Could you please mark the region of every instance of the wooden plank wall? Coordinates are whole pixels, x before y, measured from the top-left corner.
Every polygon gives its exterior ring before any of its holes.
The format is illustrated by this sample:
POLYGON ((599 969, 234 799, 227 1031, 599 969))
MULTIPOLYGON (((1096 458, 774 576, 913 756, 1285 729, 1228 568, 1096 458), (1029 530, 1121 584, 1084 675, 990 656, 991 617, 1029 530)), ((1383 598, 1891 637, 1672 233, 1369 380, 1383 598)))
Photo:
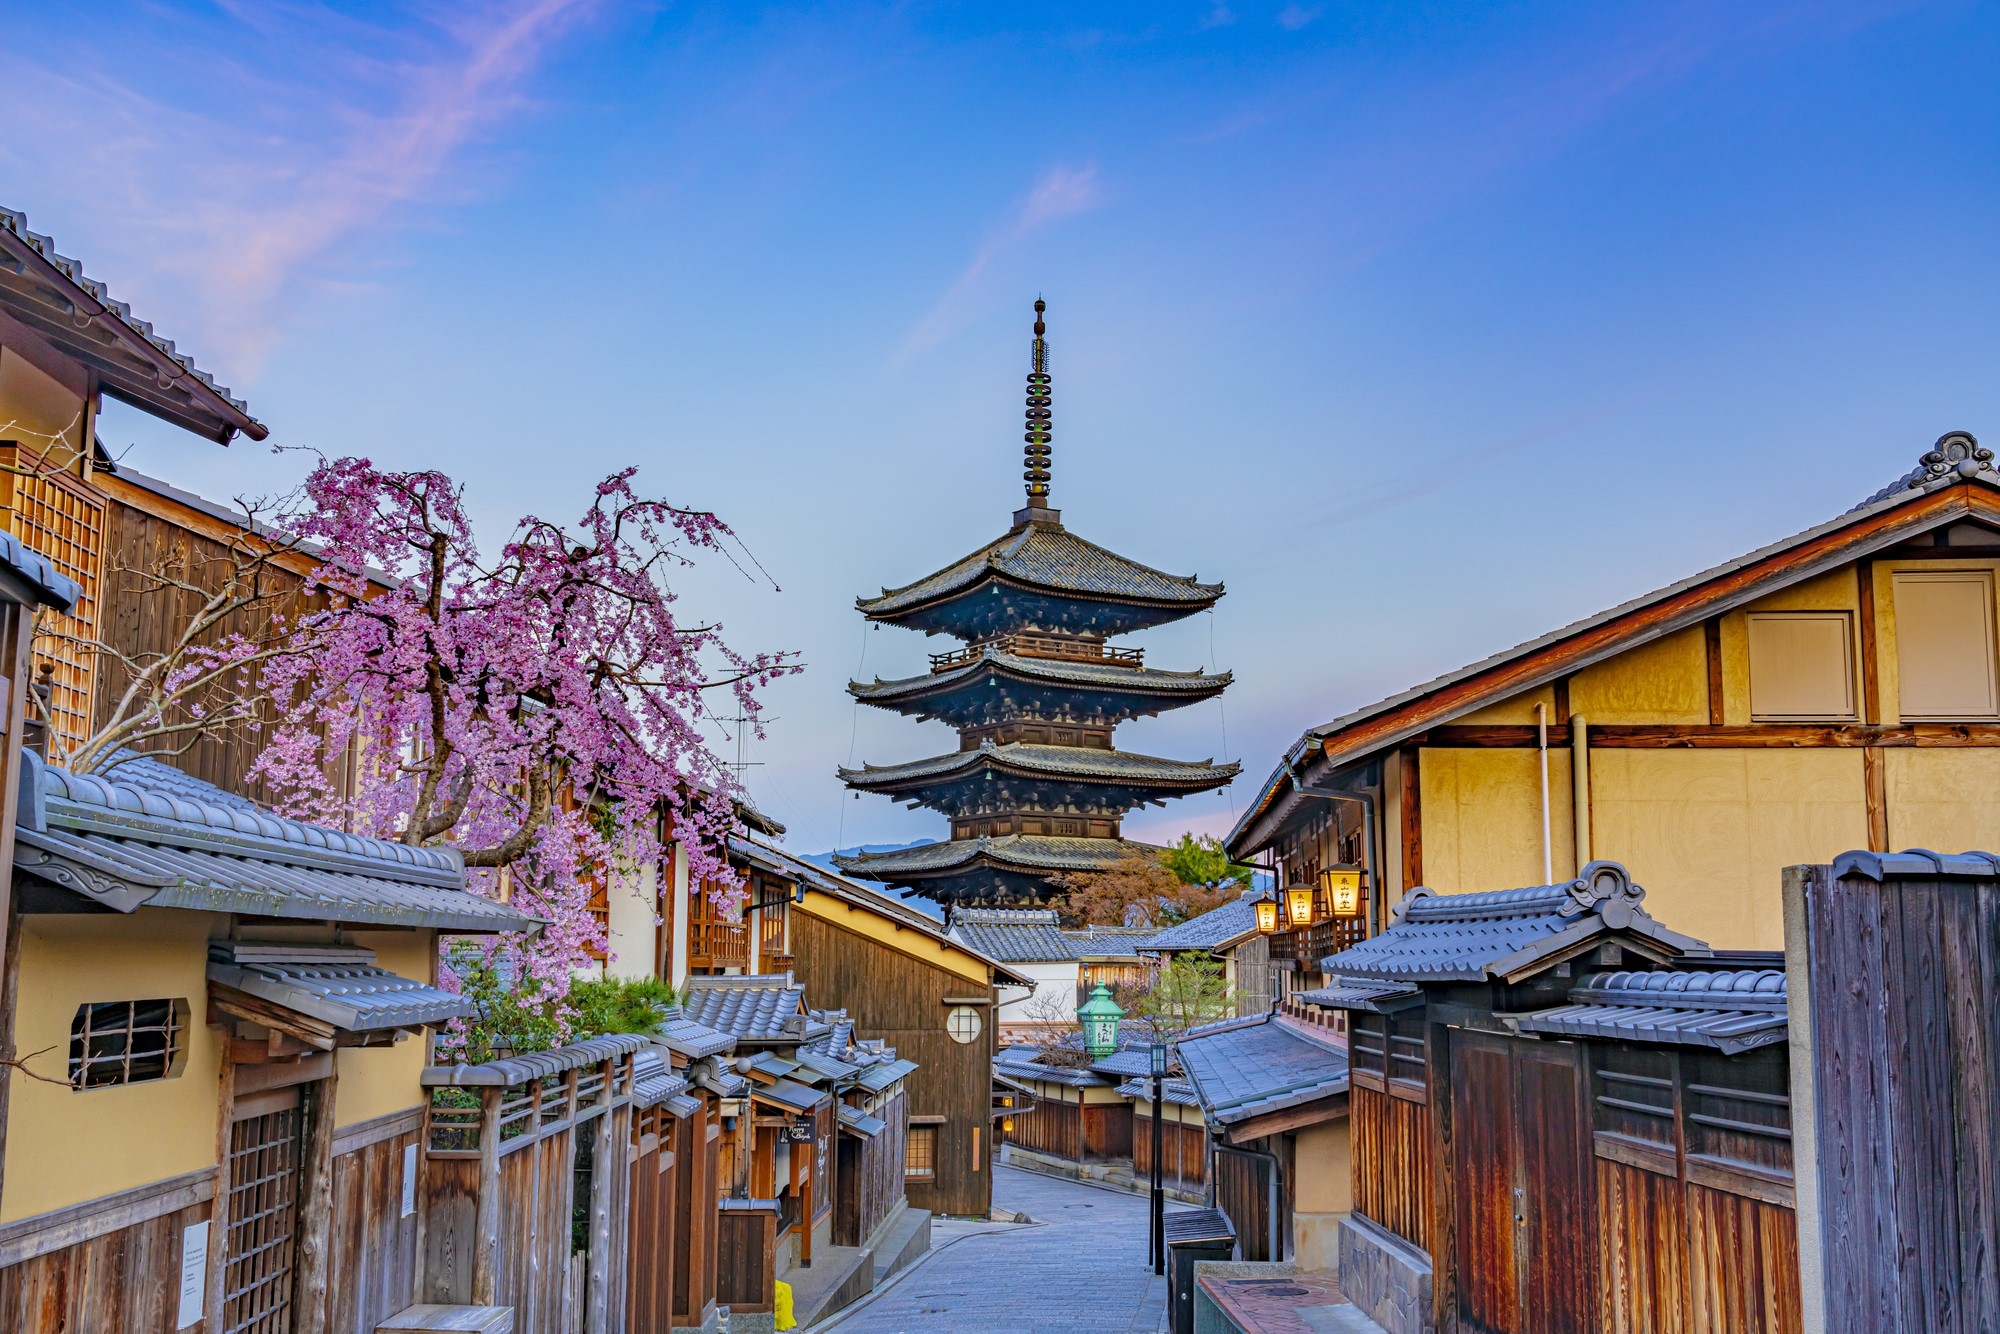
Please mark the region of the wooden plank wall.
POLYGON ((83 1334, 87 1331, 116 1331, 120 1334, 173 1334, 177 1326, 179 1277, 184 1227, 209 1218, 210 1203, 204 1202, 0 1270, 0 1329, 12 1334, 83 1334))
POLYGON ((1808 938, 1822 1240, 1828 1334, 1963 1334, 2000 1329, 2000 1113, 2000 883, 1984 878, 1895 877, 1882 884, 1856 874, 1836 879, 1828 866, 1804 871, 1808 938))
POLYGON ((379 1322, 412 1303, 416 1279, 417 1218, 401 1214, 405 1148, 417 1145, 420 1132, 414 1128, 333 1158, 326 1329, 329 1334, 371 1334, 379 1322))
POLYGON ((630 1334, 655 1334, 672 1329, 672 1299, 678 1248, 674 1211, 677 1163, 672 1149, 673 1119, 662 1107, 654 1107, 635 1117, 628 1159, 631 1176, 628 1251, 629 1293, 626 1328, 630 1334))
POLYGON ((795 976, 815 1008, 844 1008, 855 1023, 858 1036, 884 1040, 919 1068, 905 1079, 909 1116, 946 1118, 937 1127, 936 1175, 929 1181, 911 1180, 906 1189, 911 1206, 947 1215, 982 1216, 991 1209, 990 1128, 993 1058, 997 1050, 993 990, 803 910, 789 915, 795 976), (970 1043, 955 1042, 946 1031, 947 999, 983 998, 981 1033, 970 1043))
POLYGON ((1216 1206, 1230 1221, 1236 1232, 1238 1258, 1247 1261, 1268 1261, 1283 1258, 1271 1255, 1270 1220, 1269 1163, 1237 1153, 1219 1152, 1214 1155, 1213 1168, 1216 1206))
POLYGON ((1365 1087, 1357 1079, 1350 1091, 1351 1160, 1355 1211, 1429 1252, 1433 1238, 1433 1134, 1429 1108, 1423 1104, 1365 1087))
POLYGON ((1133 1106, 1127 1102, 1089 1105, 1084 1108, 1084 1135, 1086 1156, 1095 1159, 1130 1159, 1133 1149, 1133 1106))
MULTIPOLYGON (((907 1094, 901 1091, 872 1113, 887 1124, 884 1130, 872 1138, 841 1131, 843 1141, 855 1144, 852 1159, 853 1180, 840 1182, 835 1190, 845 1199, 852 1198, 854 1205, 851 1217, 837 1216, 834 1241, 838 1245, 862 1245, 905 1197, 904 1171, 907 1123, 907 1094)), ((841 1167, 848 1171, 849 1160, 843 1157, 841 1167)))
POLYGON ((1032 1111, 1016 1113, 1012 1118, 1013 1129, 1005 1135, 1006 1141, 1036 1152, 1073 1161, 1078 1159, 1081 1140, 1080 1110, 1077 1104, 1039 1100, 1032 1111))
POLYGON ((718 1259, 716 1302, 729 1307, 732 1315, 739 1312, 770 1312, 773 1308, 776 1255, 776 1210, 774 1202, 730 1200, 718 1213, 717 1255, 718 1259))
MULTIPOLYGON (((1205 1183, 1207 1174, 1208 1139, 1204 1126, 1178 1123, 1170 1120, 1162 1126, 1162 1178, 1164 1183, 1178 1189, 1198 1188, 1205 1183)), ((1142 1182, 1149 1182, 1152 1169, 1152 1117, 1135 1107, 1133 1126, 1133 1167, 1135 1176, 1142 1182)))
POLYGON ((719 1140, 711 1137, 715 1117, 714 1098, 704 1096, 702 1113, 674 1122, 674 1138, 677 1167, 674 1189, 674 1227, 684 1240, 685 1264, 676 1264, 673 1279, 674 1325, 700 1326, 715 1300, 716 1282, 717 1181, 719 1140))
MULTIPOLYGON (((227 548, 222 543, 113 499, 109 503, 99 632, 106 643, 128 654, 162 651, 188 622, 197 606, 191 595, 174 590, 142 594, 143 583, 127 571, 168 565, 189 582, 219 585, 227 548)), ((222 735, 202 738, 172 763, 184 772, 255 800, 268 802, 272 795, 259 784, 249 783, 244 777, 268 734, 238 729, 222 735)), ((95 726, 103 727, 127 678, 116 660, 103 656, 98 660, 94 696, 95 726)), ((227 627, 230 632, 255 633, 261 628, 244 612, 227 627)), ((324 594, 285 603, 288 615, 303 607, 324 605, 324 594)), ((303 582, 299 577, 277 570, 273 579, 294 589, 303 582)))

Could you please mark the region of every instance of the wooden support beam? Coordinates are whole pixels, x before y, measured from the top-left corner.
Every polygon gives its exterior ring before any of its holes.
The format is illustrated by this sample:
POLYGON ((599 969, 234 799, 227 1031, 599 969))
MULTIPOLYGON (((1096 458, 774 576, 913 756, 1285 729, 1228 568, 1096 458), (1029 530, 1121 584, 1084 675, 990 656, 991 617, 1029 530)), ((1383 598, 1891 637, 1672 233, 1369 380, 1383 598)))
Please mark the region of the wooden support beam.
POLYGON ((475 1208, 475 1230, 473 1250, 472 1305, 496 1305, 500 1242, 500 1190, 499 1169, 502 1104, 505 1090, 497 1087, 480 1088, 481 1107, 478 1191, 475 1208))
MULTIPOLYGON (((317 1050, 331 1050, 336 1044, 337 1031, 334 1025, 269 1002, 220 983, 210 982, 207 998, 212 1009, 221 1013, 290 1037, 317 1050)), ((283 1054, 274 1047, 271 1055, 283 1054)))
MULTIPOLYGON (((1865 724, 1832 722, 1709 725, 1693 724, 1652 725, 1625 724, 1591 725, 1589 739, 1592 749, 1707 749, 1928 748, 1958 749, 2000 747, 2000 723, 1865 724)), ((1457 725, 1432 728, 1425 743, 1434 748, 1485 749, 1531 749, 1537 745, 1536 730, 1532 725, 1457 725)), ((1550 747, 1567 746, 1571 740, 1569 726, 1549 728, 1550 747)))
POLYGON ((311 1086, 306 1148, 301 1171, 294 1328, 297 1334, 326 1334, 327 1326, 333 1187, 333 1146, 335 1135, 335 1098, 337 1071, 329 1058, 326 1076, 311 1086))
POLYGON ((1421 779, 1419 769, 1419 749, 1411 745, 1400 752, 1401 792, 1400 796, 1402 864, 1404 884, 1402 888, 1406 892, 1423 884, 1423 874, 1421 802, 1421 779))
POLYGON ((1706 657, 1708 720, 1710 724, 1718 726, 1725 723, 1725 690, 1720 617, 1710 617, 1704 623, 1704 638, 1706 657))

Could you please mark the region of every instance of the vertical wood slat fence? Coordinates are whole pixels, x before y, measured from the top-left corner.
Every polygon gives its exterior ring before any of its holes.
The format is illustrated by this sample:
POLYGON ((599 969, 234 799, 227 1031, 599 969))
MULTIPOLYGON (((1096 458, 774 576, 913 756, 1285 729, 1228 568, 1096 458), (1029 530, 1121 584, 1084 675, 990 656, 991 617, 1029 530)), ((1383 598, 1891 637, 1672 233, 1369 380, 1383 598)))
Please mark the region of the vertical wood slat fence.
MULTIPOLYGON (((1799 1156, 1816 1167, 1816 1208, 1801 1207, 1801 1243, 1819 1251, 1820 1291, 1808 1294, 1808 1306, 1822 1304, 1828 1334, 1968 1334, 2000 1328, 2000 1053, 2000 859, 1982 852, 1947 857, 1914 851, 1900 854, 1848 853, 1829 866, 1792 867, 1786 873, 1788 971, 1792 979, 1793 1094, 1806 1110, 1800 1086, 1810 1083, 1810 1130, 1818 1152, 1799 1156)), ((1815 1194, 1801 1180, 1801 1206, 1815 1194)))
MULTIPOLYGON (((1162 1125, 1162 1180, 1165 1187, 1186 1192, 1202 1188, 1206 1183, 1209 1149, 1206 1128, 1200 1124, 1181 1123, 1169 1119, 1162 1125)), ((1132 1156, 1134 1176, 1143 1182, 1149 1181, 1152 1168, 1152 1117, 1135 1106, 1133 1119, 1132 1156)))
POLYGON ((596 1037, 568 1047, 471 1066, 437 1067, 424 1071, 423 1082, 435 1091, 427 1113, 419 1207, 420 1301, 513 1307, 516 1334, 622 1334, 626 1327, 633 1055, 649 1044, 643 1036, 596 1037))

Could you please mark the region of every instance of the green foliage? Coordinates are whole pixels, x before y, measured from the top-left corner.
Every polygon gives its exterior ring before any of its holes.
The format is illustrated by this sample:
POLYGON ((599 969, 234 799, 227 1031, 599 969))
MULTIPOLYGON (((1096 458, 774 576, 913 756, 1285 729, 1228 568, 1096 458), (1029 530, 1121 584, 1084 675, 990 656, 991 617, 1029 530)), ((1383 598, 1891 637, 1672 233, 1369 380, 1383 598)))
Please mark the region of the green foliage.
POLYGON ((479 1009, 475 1018, 454 1022, 439 1039, 439 1059, 480 1065, 504 1055, 546 1050, 562 1044, 568 1036, 570 1015, 567 992, 512 965, 506 953, 488 953, 475 942, 455 941, 445 961, 459 983, 459 991, 479 1009))
POLYGON ((1205 951, 1190 951, 1174 955, 1158 972, 1150 990, 1132 1000, 1131 1010, 1150 1021, 1156 1030, 1170 1041, 1196 1026, 1234 1016, 1236 999, 1229 985, 1224 963, 1205 951))
POLYGON ((575 1012, 574 1029, 579 1037, 607 1034, 651 1034, 659 1028, 665 1010, 675 1002, 674 990, 658 978, 648 977, 634 980, 593 980, 577 982, 572 986, 569 998, 575 1012))
POLYGON ((1248 888, 1253 882, 1254 868, 1247 864, 1231 861, 1218 839, 1208 835, 1198 837, 1185 832, 1177 842, 1161 852, 1161 861, 1184 884, 1192 886, 1218 886, 1230 881, 1248 888))

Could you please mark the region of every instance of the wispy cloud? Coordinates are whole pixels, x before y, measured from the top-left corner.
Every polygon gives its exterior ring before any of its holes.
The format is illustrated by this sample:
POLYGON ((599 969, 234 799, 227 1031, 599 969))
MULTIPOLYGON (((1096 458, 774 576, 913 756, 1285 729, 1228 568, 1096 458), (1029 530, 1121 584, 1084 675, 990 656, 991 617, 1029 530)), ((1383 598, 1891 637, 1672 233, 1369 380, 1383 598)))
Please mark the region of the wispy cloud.
POLYGON ((114 43, 94 75, 66 72, 81 66, 57 60, 30 61, 20 47, 0 58, 0 114, 20 131, 0 153, 0 166, 21 172, 6 190, 11 201, 54 230, 63 211, 85 220, 83 231, 64 225, 56 239, 228 378, 252 377, 262 353, 282 331, 281 304, 312 266, 340 244, 393 221, 399 209, 443 195, 453 162, 475 138, 526 104, 526 86, 556 40, 599 6, 599 0, 501 0, 433 13, 428 24, 406 29, 377 29, 312 6, 224 6, 224 27, 172 33, 182 48, 149 52, 114 43), (199 65, 207 79, 174 81, 174 71, 199 65))
POLYGON ((1322 5, 1309 8, 1296 4, 1290 4, 1280 11, 1276 19, 1278 25, 1288 31, 1298 31, 1309 25, 1324 13, 1322 5))
POLYGON ((1051 223, 1093 210, 1102 203, 1103 193, 1095 163, 1078 167, 1056 166, 1045 170, 1025 196, 1018 200, 1001 222, 993 228, 972 259, 904 340, 898 355, 899 363, 944 341, 959 326, 968 300, 993 262, 1051 223))

